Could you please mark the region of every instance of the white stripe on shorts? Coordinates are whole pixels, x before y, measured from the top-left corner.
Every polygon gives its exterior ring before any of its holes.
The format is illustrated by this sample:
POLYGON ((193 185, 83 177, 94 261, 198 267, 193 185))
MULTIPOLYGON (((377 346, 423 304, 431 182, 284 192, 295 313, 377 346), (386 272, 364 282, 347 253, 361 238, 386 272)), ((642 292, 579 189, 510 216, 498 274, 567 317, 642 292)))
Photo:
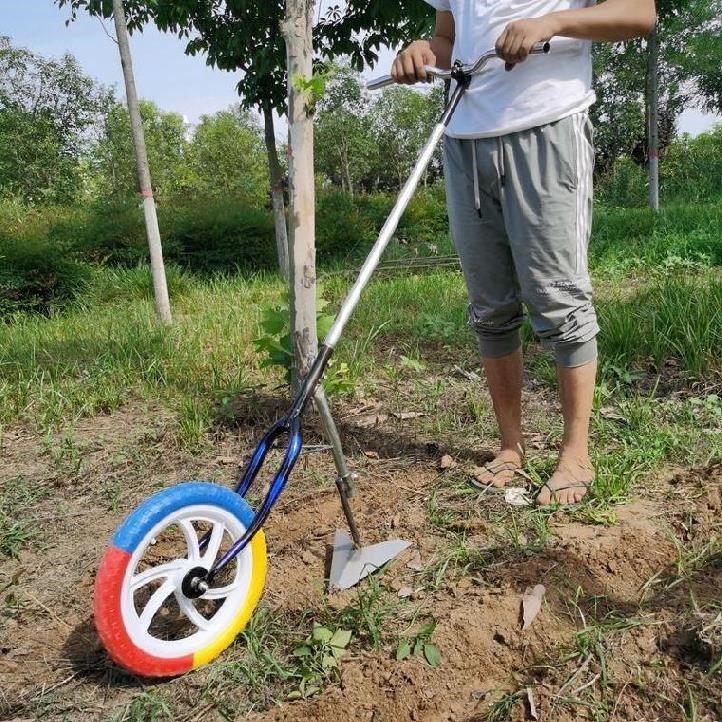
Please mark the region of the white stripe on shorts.
POLYGON ((588 143, 584 131, 587 118, 586 113, 579 113, 574 116, 573 123, 575 134, 576 158, 578 186, 577 191, 577 235, 576 258, 576 272, 586 271, 586 264, 582 262, 586 255, 590 229, 590 215, 589 202, 592 179, 588 143))

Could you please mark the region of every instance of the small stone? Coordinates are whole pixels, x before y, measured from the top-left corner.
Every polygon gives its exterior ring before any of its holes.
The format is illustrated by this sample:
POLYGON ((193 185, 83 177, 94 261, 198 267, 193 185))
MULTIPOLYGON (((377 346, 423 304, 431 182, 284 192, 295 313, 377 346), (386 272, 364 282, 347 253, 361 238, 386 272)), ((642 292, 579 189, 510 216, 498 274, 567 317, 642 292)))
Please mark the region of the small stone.
POLYGON ((457 464, 451 456, 447 454, 442 457, 439 463, 439 469, 444 470, 455 468, 457 464))
POLYGON ((406 567, 414 571, 423 571, 424 567, 421 557, 417 550, 412 557, 406 565, 406 567))

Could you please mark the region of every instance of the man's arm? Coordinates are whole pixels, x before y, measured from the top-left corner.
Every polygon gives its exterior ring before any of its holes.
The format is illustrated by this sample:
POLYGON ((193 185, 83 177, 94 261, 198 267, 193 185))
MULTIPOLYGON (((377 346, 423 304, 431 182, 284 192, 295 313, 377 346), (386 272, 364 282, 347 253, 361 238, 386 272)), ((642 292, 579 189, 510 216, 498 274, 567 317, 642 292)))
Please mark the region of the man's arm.
POLYGON ((455 27, 452 13, 447 11, 437 11, 434 34, 431 40, 418 40, 412 43, 398 55, 393 64, 391 74, 397 83, 411 84, 428 79, 423 66, 428 65, 436 66, 447 69, 451 67, 452 52, 455 38, 455 27))
POLYGON ((496 43, 496 49, 499 56, 510 64, 518 63, 526 59, 535 44, 558 36, 602 42, 617 42, 645 35, 653 29, 656 19, 655 0, 607 0, 596 5, 587 8, 554 12, 541 17, 518 20, 509 24, 496 43))

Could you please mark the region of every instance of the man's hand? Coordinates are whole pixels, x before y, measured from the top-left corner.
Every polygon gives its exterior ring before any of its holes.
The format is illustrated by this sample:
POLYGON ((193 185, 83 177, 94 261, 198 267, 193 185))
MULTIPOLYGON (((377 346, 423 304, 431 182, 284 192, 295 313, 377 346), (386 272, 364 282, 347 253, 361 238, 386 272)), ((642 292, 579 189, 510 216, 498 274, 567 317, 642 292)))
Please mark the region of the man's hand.
POLYGON ((436 57, 431 48, 430 42, 426 40, 418 40, 412 43, 397 56, 392 66, 391 75, 396 83, 405 84, 412 84, 429 80, 425 69, 426 65, 436 65, 436 57))
POLYGON ((522 62, 526 59, 535 45, 540 42, 545 42, 551 39, 556 33, 556 25, 552 16, 548 15, 543 17, 518 20, 509 24, 497 41, 495 48, 499 57, 505 61, 507 70, 511 69, 515 64, 522 62))
POLYGON ((539 42, 545 42, 556 36, 601 42, 619 42, 646 35, 653 28, 656 21, 655 0, 605 0, 585 8, 552 12, 542 17, 518 20, 509 24, 496 42, 496 50, 499 56, 507 62, 507 70, 526 59, 534 45, 539 42))

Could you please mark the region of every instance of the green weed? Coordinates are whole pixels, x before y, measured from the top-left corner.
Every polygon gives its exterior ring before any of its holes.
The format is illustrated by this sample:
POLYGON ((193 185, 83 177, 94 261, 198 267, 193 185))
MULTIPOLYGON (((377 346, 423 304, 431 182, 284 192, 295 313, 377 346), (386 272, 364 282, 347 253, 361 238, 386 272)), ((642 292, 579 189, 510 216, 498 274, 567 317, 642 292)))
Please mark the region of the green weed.
POLYGON ((23 521, 16 521, 11 518, 4 512, 0 512, 0 553, 5 556, 17 559, 20 549, 33 537, 34 533, 30 524, 23 521))
POLYGON ((28 513, 35 503, 49 494, 49 489, 45 486, 33 484, 22 477, 16 477, 4 482, 0 490, 0 554, 13 558, 17 558, 22 547, 38 533, 37 526, 28 513))
POLYGON ((276 702, 284 699, 297 676, 297 666, 289 652, 293 639, 297 637, 299 631, 282 616, 262 605, 252 616, 246 628, 235 643, 230 652, 232 658, 229 662, 222 658, 211 667, 203 693, 203 698, 209 700, 222 716, 232 718, 242 712, 267 708, 276 702))
POLYGON ((433 667, 437 667, 441 662, 439 647, 430 641, 436 627, 436 621, 432 619, 424 624, 412 634, 402 636, 397 644, 395 656, 397 661, 402 661, 413 656, 418 656, 422 655, 428 664, 433 667))
POLYGON ((434 588, 438 589, 447 578, 454 579, 479 573, 486 568, 492 557, 490 550, 480 548, 468 542, 464 535, 457 535, 451 543, 433 557, 432 561, 424 571, 424 576, 434 588))
POLYGON ((353 630, 354 634, 361 644, 377 651, 386 640, 389 633, 388 629, 390 621, 396 618, 403 603, 398 597, 387 592, 382 585, 378 574, 368 577, 357 589, 354 601, 338 613, 332 614, 328 609, 326 625, 341 628, 353 630))
POLYGON ((155 690, 143 692, 136 696, 130 704, 123 710, 115 713, 109 718, 109 722, 161 722, 164 720, 174 720, 174 715, 172 709, 168 702, 155 690))
POLYGON ((351 630, 340 629, 332 630, 324 626, 314 623, 312 632, 302 643, 294 648, 293 655, 299 662, 299 668, 297 675, 301 677, 298 686, 288 695, 288 699, 298 699, 310 697, 319 692, 327 681, 337 677, 339 668, 339 660, 346 654, 348 646, 352 638, 351 630))
POLYGON ((484 713, 481 719, 485 722, 506 722, 511 719, 513 710, 515 705, 526 697, 526 693, 523 689, 515 692, 502 694, 500 698, 492 703, 484 713))

